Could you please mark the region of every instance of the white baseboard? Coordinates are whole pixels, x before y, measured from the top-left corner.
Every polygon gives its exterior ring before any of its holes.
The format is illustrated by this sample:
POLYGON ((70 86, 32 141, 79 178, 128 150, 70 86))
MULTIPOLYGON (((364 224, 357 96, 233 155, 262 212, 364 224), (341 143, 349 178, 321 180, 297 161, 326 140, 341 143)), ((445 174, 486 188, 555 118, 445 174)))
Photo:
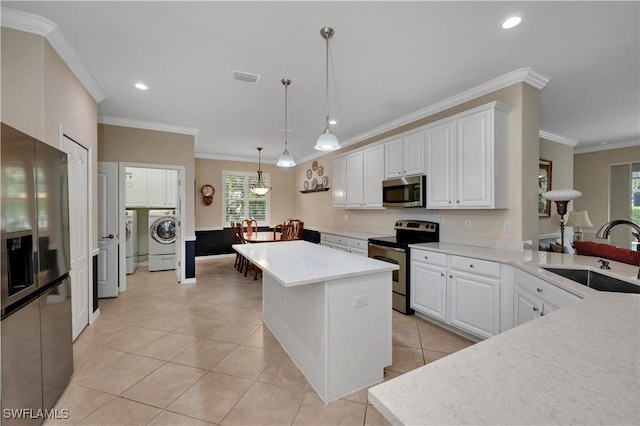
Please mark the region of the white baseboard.
POLYGON ((236 256, 235 252, 230 254, 209 255, 207 256, 196 256, 195 259, 196 262, 200 262, 210 260, 220 259, 227 258, 235 257, 236 256))
POLYGON ((196 283, 196 279, 195 277, 193 278, 188 278, 181 281, 180 284, 194 284, 196 283))

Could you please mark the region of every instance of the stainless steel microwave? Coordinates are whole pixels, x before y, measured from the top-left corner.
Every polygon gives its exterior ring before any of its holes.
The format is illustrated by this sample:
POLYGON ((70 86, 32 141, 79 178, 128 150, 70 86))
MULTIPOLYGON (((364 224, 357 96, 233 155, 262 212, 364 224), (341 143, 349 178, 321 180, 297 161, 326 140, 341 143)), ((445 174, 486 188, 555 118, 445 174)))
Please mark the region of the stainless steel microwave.
POLYGON ((384 207, 426 207, 426 175, 419 175, 417 176, 406 177, 387 180, 382 181, 382 198, 384 207))

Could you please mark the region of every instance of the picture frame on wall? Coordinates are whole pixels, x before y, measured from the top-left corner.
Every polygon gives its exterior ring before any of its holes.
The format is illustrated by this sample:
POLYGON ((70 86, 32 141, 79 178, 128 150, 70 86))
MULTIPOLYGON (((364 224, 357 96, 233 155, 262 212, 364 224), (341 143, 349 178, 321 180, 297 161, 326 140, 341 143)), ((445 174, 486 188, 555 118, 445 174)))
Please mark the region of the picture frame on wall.
POLYGON ((551 213, 551 201, 542 197, 542 193, 552 190, 552 161, 541 159, 539 161, 539 180, 538 184, 539 188, 538 193, 538 209, 539 217, 550 217, 551 213))

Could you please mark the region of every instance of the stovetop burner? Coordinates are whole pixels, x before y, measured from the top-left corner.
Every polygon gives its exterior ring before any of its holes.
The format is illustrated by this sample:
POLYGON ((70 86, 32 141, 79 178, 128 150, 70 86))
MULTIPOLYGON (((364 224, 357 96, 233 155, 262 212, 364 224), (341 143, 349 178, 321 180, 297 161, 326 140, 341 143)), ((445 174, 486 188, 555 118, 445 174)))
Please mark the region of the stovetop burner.
POLYGON ((439 224, 434 222, 411 220, 402 220, 396 222, 394 228, 396 231, 396 237, 369 238, 370 243, 388 247, 407 248, 409 244, 425 243, 432 242, 439 242, 439 224))

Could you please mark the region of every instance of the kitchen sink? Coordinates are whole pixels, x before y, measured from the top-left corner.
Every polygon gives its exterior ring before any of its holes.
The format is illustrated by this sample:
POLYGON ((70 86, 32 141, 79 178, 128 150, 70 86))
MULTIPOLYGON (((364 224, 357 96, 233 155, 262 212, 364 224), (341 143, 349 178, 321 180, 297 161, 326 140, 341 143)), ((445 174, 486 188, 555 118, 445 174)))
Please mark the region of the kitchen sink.
POLYGON ((636 285, 628 282, 604 275, 590 270, 563 268, 542 268, 548 271, 559 275, 576 282, 594 289, 601 291, 632 293, 640 294, 640 285, 636 285))

